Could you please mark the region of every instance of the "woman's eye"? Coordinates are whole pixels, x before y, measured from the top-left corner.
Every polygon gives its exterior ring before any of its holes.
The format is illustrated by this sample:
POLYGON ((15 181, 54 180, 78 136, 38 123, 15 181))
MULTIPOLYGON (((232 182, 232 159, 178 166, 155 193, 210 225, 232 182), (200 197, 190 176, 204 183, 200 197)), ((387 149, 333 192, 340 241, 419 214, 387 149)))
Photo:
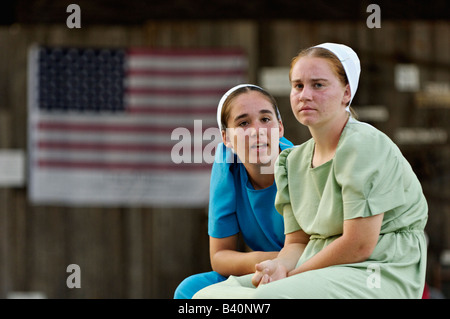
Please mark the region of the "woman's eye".
POLYGON ((244 121, 240 123, 239 122, 238 126, 243 127, 244 127, 249 123, 246 121, 244 121))
POLYGON ((314 86, 316 88, 322 88, 323 86, 323 84, 321 83, 315 83, 314 86))
POLYGON ((265 118, 262 118, 262 122, 266 123, 270 121, 271 119, 267 117, 263 117, 265 118))
POLYGON ((296 83, 295 88, 299 89, 302 89, 304 87, 303 84, 297 84, 296 83))

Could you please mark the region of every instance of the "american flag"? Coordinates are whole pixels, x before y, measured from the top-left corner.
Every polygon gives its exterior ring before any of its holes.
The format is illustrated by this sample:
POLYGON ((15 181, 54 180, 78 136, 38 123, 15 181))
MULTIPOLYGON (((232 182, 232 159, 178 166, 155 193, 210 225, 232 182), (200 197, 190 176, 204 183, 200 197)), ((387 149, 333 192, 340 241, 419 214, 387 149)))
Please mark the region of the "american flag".
POLYGON ((192 206, 206 202, 208 197, 209 176, 211 164, 193 159, 201 157, 205 145, 213 141, 202 139, 204 130, 216 126, 216 107, 221 96, 231 87, 245 81, 247 69, 246 57, 240 49, 221 49, 123 49, 32 47, 29 56, 29 113, 30 199, 36 203, 68 203, 78 205, 96 204, 101 205, 139 205, 143 204, 192 206), (173 160, 172 150, 180 141, 180 135, 173 140, 172 133, 178 128, 184 128, 192 142, 191 161, 181 163, 173 160), (194 139, 202 141, 202 147, 194 147, 194 139))

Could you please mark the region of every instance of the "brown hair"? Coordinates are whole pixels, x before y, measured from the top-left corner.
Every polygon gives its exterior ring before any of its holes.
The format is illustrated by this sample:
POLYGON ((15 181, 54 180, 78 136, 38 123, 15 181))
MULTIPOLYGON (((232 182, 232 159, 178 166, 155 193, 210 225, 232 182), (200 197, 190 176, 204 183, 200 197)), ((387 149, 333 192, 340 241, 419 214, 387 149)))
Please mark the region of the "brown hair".
MULTIPOLYGON (((325 48, 317 47, 311 47, 301 51, 298 55, 293 58, 290 65, 289 80, 292 81, 292 70, 295 65, 301 58, 306 57, 313 57, 322 58, 328 61, 333 71, 340 81, 344 86, 349 84, 349 82, 344 68, 338 57, 333 53, 325 48)), ((352 107, 349 107, 352 117, 357 118, 357 114, 352 107)))
POLYGON ((279 112, 275 98, 269 93, 263 89, 259 87, 253 86, 245 86, 234 91, 228 96, 223 105, 221 113, 221 129, 223 130, 227 128, 227 123, 230 115, 232 102, 236 97, 240 95, 251 91, 255 91, 261 93, 271 104, 274 110, 278 120, 281 121, 281 117, 279 112))

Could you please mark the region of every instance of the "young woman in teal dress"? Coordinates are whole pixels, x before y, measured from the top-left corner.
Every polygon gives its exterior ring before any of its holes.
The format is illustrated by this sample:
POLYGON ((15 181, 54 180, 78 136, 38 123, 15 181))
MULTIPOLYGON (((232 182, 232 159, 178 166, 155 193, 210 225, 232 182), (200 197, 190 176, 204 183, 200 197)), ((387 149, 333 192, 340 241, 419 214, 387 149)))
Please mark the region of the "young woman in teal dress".
POLYGON ((282 150, 292 147, 292 143, 283 137, 283 127, 275 99, 263 88, 249 84, 241 84, 231 89, 223 96, 218 105, 217 118, 219 128, 222 132, 223 140, 217 147, 211 175, 208 229, 210 240, 210 257, 213 271, 192 275, 181 282, 174 294, 174 299, 190 299, 196 292, 205 287, 226 280, 229 275, 240 275, 252 273, 259 262, 276 257, 284 244, 284 228, 282 216, 275 211, 274 202, 277 189, 274 179, 274 167, 275 161, 282 150), (240 235, 251 251, 239 251, 237 244, 240 235))
POLYGON ((278 190, 275 202, 276 209, 284 218, 286 238, 284 247, 276 258, 259 263, 254 274, 238 277, 231 277, 222 283, 205 288, 196 294, 194 298, 421 298, 424 286, 426 265, 426 244, 424 229, 427 219, 427 204, 419 182, 411 167, 398 148, 386 135, 369 125, 353 119, 349 106, 356 92, 360 71, 359 59, 353 49, 341 44, 326 43, 303 51, 292 60, 290 76, 292 86, 290 95, 292 111, 299 122, 309 128, 312 138, 300 146, 281 152, 275 170, 275 177, 278 190))

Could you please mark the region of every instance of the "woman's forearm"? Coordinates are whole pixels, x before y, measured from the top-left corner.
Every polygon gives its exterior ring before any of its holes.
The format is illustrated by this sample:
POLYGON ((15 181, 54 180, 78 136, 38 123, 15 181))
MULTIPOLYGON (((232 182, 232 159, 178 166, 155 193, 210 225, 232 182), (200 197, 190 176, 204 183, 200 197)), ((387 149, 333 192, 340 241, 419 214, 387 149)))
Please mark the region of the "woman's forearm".
POLYGON ((289 272, 295 269, 297 263, 303 253, 304 250, 306 246, 306 244, 298 243, 292 243, 290 244, 285 246, 280 252, 275 260, 276 261, 282 265, 283 265, 285 269, 289 272))
POLYGON ((334 241, 321 251, 298 267, 290 271, 287 276, 290 276, 311 270, 319 269, 335 265, 353 263, 364 261, 370 256, 370 252, 363 249, 355 243, 350 241, 343 237, 340 237, 334 241))
POLYGON ((211 258, 211 263, 213 270, 224 276, 231 276, 229 275, 239 276, 249 274, 255 272, 255 266, 256 264, 269 259, 273 259, 278 256, 278 252, 267 252, 259 251, 245 252, 241 252, 233 250, 222 250, 215 253, 211 258))
POLYGON ((314 256, 295 269, 289 272, 288 276, 311 270, 323 268, 335 265, 361 262, 367 260, 374 250, 379 238, 380 230, 384 214, 380 214, 374 216, 362 218, 357 218, 344 221, 344 228, 343 235, 335 240, 314 256))

